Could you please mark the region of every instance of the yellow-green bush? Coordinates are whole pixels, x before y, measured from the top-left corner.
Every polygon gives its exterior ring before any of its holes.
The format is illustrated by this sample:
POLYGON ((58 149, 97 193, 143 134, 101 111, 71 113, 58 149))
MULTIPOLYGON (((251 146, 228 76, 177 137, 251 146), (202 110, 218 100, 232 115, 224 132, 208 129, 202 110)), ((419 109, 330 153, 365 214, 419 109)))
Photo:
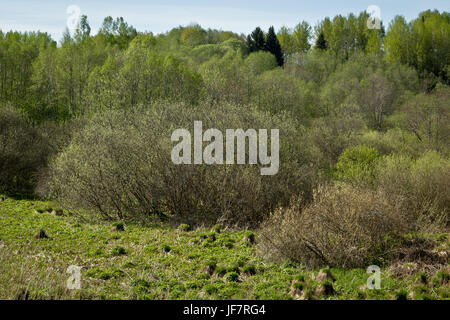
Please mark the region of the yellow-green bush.
POLYGON ((362 145, 345 149, 339 157, 338 161, 335 167, 335 177, 340 180, 355 184, 371 184, 375 178, 375 166, 380 156, 380 155, 376 149, 362 145))

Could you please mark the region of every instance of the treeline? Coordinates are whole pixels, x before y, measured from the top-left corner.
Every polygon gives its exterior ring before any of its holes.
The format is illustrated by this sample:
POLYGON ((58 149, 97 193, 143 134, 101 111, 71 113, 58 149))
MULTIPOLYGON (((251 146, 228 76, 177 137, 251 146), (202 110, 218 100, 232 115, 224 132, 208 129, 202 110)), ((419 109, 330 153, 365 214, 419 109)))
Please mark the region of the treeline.
POLYGON ((255 103, 264 108, 292 110, 302 108, 304 113, 317 113, 323 104, 317 93, 325 83, 325 77, 347 61, 354 61, 359 54, 389 66, 400 64, 411 66, 417 71, 422 87, 430 92, 440 82, 449 84, 450 46, 450 17, 447 12, 427 11, 420 14, 418 18, 408 23, 401 17, 396 17, 386 31, 367 29, 368 13, 323 19, 314 29, 306 22, 302 22, 292 29, 282 27, 276 35, 272 27, 266 33, 258 27, 248 36, 215 30, 205 30, 197 25, 175 28, 164 34, 156 35, 138 32, 121 18, 106 17, 97 35, 93 35, 86 16, 82 17, 79 26, 73 35, 66 32, 58 45, 48 34, 36 32, 24 33, 12 32, 0 33, 0 100, 2 104, 8 103, 22 110, 34 121, 66 119, 108 108, 121 108, 162 98, 197 103, 203 99, 216 100, 221 99, 243 104, 255 103), (301 90, 294 90, 294 98, 284 97, 275 104, 264 96, 274 85, 291 92, 300 85, 301 90), (310 75, 298 76, 295 71, 301 64, 307 71, 310 64, 319 65, 310 75), (308 106, 292 105, 301 98, 308 106), (265 71, 273 71, 269 76, 265 71))

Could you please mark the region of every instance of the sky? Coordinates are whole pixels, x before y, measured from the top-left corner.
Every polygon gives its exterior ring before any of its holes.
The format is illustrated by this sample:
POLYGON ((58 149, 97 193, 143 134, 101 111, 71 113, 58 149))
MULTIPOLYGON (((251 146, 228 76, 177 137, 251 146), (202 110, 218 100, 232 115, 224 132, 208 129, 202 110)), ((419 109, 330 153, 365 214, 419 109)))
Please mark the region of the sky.
POLYGON ((252 0, 228 0, 224 1, 204 0, 191 0, 187 1, 175 0, 130 0, 126 1, 108 0, 89 1, 85 0, 61 0, 57 1, 41 0, 0 0, 0 30, 5 32, 10 30, 25 31, 40 31, 50 33, 55 40, 60 40, 71 14, 66 11, 71 4, 79 7, 82 14, 87 15, 93 33, 96 33, 105 16, 117 17, 121 16, 139 31, 151 31, 155 34, 165 32, 177 26, 197 23, 206 28, 212 28, 246 34, 251 32, 257 25, 265 29, 272 25, 277 29, 282 26, 293 27, 302 20, 306 21, 313 25, 327 16, 332 17, 338 14, 346 15, 352 12, 357 14, 365 10, 371 5, 375 5, 380 8, 381 18, 385 27, 397 15, 402 15, 408 20, 414 19, 422 11, 429 9, 437 9, 441 11, 450 11, 450 0, 350 0, 346 1, 326 0, 252 0))

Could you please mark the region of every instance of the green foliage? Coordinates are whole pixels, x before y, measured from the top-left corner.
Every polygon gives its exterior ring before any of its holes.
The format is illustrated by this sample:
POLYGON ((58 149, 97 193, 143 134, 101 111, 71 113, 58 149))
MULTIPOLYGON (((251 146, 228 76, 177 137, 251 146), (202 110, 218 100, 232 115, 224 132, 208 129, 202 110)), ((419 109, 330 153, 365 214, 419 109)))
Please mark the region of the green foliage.
POLYGON ((126 255, 127 253, 126 249, 120 246, 117 246, 113 248, 112 249, 110 253, 112 256, 117 256, 126 255))
POLYGON ((207 32, 201 28, 202 27, 198 25, 195 25, 191 26, 185 27, 181 34, 180 39, 181 42, 189 46, 195 46, 199 45, 204 44, 207 42, 207 32))
POLYGON ((246 59, 244 63, 245 65, 252 74, 256 76, 262 74, 267 71, 271 70, 277 67, 277 63, 276 59, 274 55, 268 52, 262 51, 257 51, 259 52, 254 52, 249 55, 246 59))
MULTIPOLYGON (((299 280, 294 286, 299 288, 303 284, 306 298, 326 298, 314 296, 314 284, 311 280, 319 270, 305 270, 301 264, 272 264, 258 256, 255 248, 238 246, 230 250, 213 247, 206 248, 189 242, 200 233, 207 233, 208 229, 181 233, 163 224, 154 224, 150 227, 140 224, 127 224, 128 230, 119 240, 111 240, 107 223, 90 219, 80 219, 76 216, 65 216, 55 220, 53 216, 34 213, 39 208, 56 207, 53 203, 34 200, 15 200, 8 198, 0 204, 0 219, 2 223, 0 235, 1 254, 0 299, 17 299, 22 296, 23 280, 27 281, 27 292, 30 299, 134 299, 293 299, 290 293, 293 280, 299 280), (245 257, 249 262, 242 269, 243 276, 238 278, 238 282, 228 282, 200 271, 208 260, 220 261, 225 267, 235 264, 238 257, 245 257), (66 283, 69 275, 62 271, 75 261, 79 265, 88 267, 82 269, 82 290, 67 290, 66 283), (105 252, 118 245, 129 249, 127 256, 92 255, 88 253, 99 248, 99 244, 105 245, 105 252), (44 228, 52 237, 52 241, 36 241, 29 248, 29 242, 34 232, 44 228), (160 242, 169 244, 177 251, 177 255, 164 255, 157 249, 160 242), (255 266, 257 273, 250 277, 245 274, 246 266, 255 266), (29 266, 25 275, 20 268, 23 264, 29 266), (151 245, 157 250, 143 250, 151 245), (197 258, 189 259, 195 253, 197 258)), ((333 284, 337 294, 326 299, 391 299, 398 290, 405 289, 411 292, 418 286, 415 276, 396 278, 382 267, 382 286, 381 290, 359 289, 367 283, 366 265, 360 269, 330 268, 335 280, 333 284)), ((440 279, 430 287, 418 289, 414 299, 449 299, 448 284, 444 284, 440 279)), ((226 229, 219 236, 238 242, 244 235, 243 231, 226 229)))
POLYGON ((224 279, 228 282, 234 282, 238 281, 239 276, 237 272, 229 272, 224 275, 224 279))
POLYGON ((310 118, 314 111, 313 107, 315 92, 315 85, 302 81, 289 74, 285 73, 282 69, 278 68, 262 74, 258 77, 251 100, 260 110, 269 112, 272 114, 279 114, 284 112, 289 113, 294 119, 304 120, 310 118))
POLYGON ((105 270, 98 267, 95 267, 90 269, 84 274, 88 277, 103 280, 110 280, 110 279, 123 277, 125 274, 122 270, 118 269, 107 269, 105 270))
POLYGON ((397 300, 409 300, 407 299, 408 295, 408 292, 406 290, 402 289, 398 291, 395 294, 396 301, 397 300))
POLYGON ((260 27, 257 27, 251 34, 247 36, 247 44, 249 53, 261 51, 266 51, 274 55, 276 59, 278 66, 282 66, 284 63, 284 59, 282 49, 278 38, 276 34, 273 26, 269 28, 267 35, 262 31, 260 27))
MULTIPOLYGON (((358 51, 366 51, 373 30, 369 30, 367 26, 367 21, 369 17, 368 13, 364 11, 357 16, 352 13, 345 17, 341 15, 338 15, 331 19, 327 17, 316 26, 316 47, 319 51, 328 50, 341 60, 347 60, 354 53, 358 51)), ((379 36, 380 38, 383 32, 379 36)))
POLYGON ((111 16, 105 18, 99 31, 99 36, 105 39, 105 42, 110 45, 117 45, 121 49, 126 49, 131 41, 137 36, 137 31, 133 27, 128 25, 128 23, 124 21, 123 17, 118 17, 114 20, 111 16))
POLYGON ((165 244, 164 244, 160 246, 162 247, 161 248, 164 253, 169 253, 171 251, 171 247, 169 245, 165 244))
POLYGON ((363 145, 362 145, 346 149, 345 149, 339 157, 335 167, 335 176, 337 179, 356 184, 372 183, 375 178, 375 170, 378 159, 379 161, 380 155, 377 150, 363 145))
POLYGON ((249 230, 245 232, 244 235, 245 237, 250 238, 254 238, 255 236, 253 232, 249 230))
POLYGON ((116 222, 112 224, 114 225, 113 226, 117 229, 116 230, 120 231, 124 231, 125 230, 124 223, 122 222, 116 222))
POLYGON ((256 270, 255 266, 251 265, 247 265, 243 267, 242 272, 243 274, 254 275, 256 274, 256 270))
POLYGON ((450 274, 448 271, 444 270, 439 270, 434 276, 432 280, 434 285, 437 286, 444 284, 445 285, 449 283, 450 281, 450 274))
POLYGON ((450 108, 448 102, 450 98, 450 87, 438 84, 431 94, 419 94, 412 97, 408 97, 402 106, 398 115, 399 120, 398 125, 415 135, 419 143, 428 149, 433 149, 444 153, 448 153, 448 141, 450 134, 450 126, 446 125, 450 122, 450 108))
POLYGON ((29 88, 33 85, 32 78, 34 72, 33 67, 34 61, 44 52, 48 49, 56 47, 56 42, 52 40, 49 34, 38 32, 26 32, 22 33, 11 31, 4 33, 0 30, 0 75, 2 82, 0 88, 0 100, 2 104, 10 102, 15 107, 28 110, 34 107, 29 99, 29 88))
POLYGON ((135 279, 132 283, 133 287, 133 290, 139 294, 140 293, 147 293, 151 287, 151 283, 148 281, 147 280, 138 278, 139 279, 135 279))
MULTIPOLYGON (((302 289, 304 298, 326 298, 319 291, 335 291, 329 283, 314 289, 307 280, 315 274, 296 265, 362 267, 372 263, 389 264, 389 253, 397 249, 405 232, 446 232, 449 226, 450 114, 449 12, 426 11, 410 22, 397 16, 387 31, 367 29, 368 12, 320 20, 314 32, 306 21, 280 31, 255 29, 248 37, 225 31, 205 29, 198 25, 181 26, 161 34, 139 32, 121 18, 106 17, 98 33, 93 35, 87 16, 82 16, 74 35, 66 31, 58 46, 48 34, 37 32, 0 32, 0 219, 4 227, 0 228, 0 298, 62 298, 201 299, 206 294, 213 299, 248 298, 267 299, 296 298, 289 290, 302 289), (191 128, 193 120, 201 120, 207 128, 280 128, 280 172, 274 177, 261 177, 258 166, 174 166, 170 158, 172 131, 178 128, 191 128), (88 278, 78 296, 67 291, 61 270, 85 257, 88 278), (49 214, 55 204, 12 200, 2 195, 30 195, 35 191, 68 207, 65 215, 57 218, 49 214), (148 228, 132 224, 156 216, 179 225, 178 231, 159 225, 148 228), (263 257, 290 263, 281 266, 261 261, 253 247, 255 232, 238 230, 259 226, 257 247, 263 257), (97 215, 121 222, 98 224, 97 215), (111 233, 123 229, 123 221, 127 222, 127 232, 111 233), (27 275, 20 271, 25 264, 29 266, 27 275), (192 231, 191 226, 206 228, 192 231)), ((385 277, 382 290, 366 291, 360 289, 367 277, 364 269, 344 270, 332 269, 338 296, 348 298, 448 298, 448 273, 441 269, 429 282, 423 273, 402 282, 385 277)), ((441 245, 429 255, 446 250, 447 238, 435 235, 433 239, 441 245)))
POLYGON ((364 133, 358 137, 358 144, 365 145, 378 151, 380 155, 401 154, 415 156, 420 154, 421 146, 415 135, 405 130, 398 128, 394 128, 383 132, 372 130, 364 133))
POLYGON ((421 272, 416 275, 418 281, 423 284, 427 284, 427 275, 423 272, 421 272))
POLYGON ((17 194, 32 194, 36 184, 38 172, 46 166, 46 162, 50 155, 51 149, 48 140, 31 124, 16 110, 11 107, 0 107, 0 193, 17 194))
POLYGON ((391 61, 398 61, 415 67, 424 78, 429 72, 436 77, 439 77, 449 85, 449 79, 445 69, 450 63, 450 58, 447 53, 450 49, 449 31, 450 29, 450 16, 448 12, 442 12, 429 10, 420 13, 418 18, 408 23, 402 16, 397 16, 389 26, 385 41, 386 57, 391 61))
POLYGON ((308 52, 311 47, 309 42, 312 35, 312 31, 311 27, 307 22, 303 21, 297 25, 294 29, 283 27, 278 31, 277 37, 280 43, 283 53, 288 56, 294 54, 300 53, 304 53, 308 52))
POLYGON ((214 269, 217 267, 217 264, 215 260, 214 259, 210 259, 212 260, 207 261, 206 266, 214 269))
MULTIPOLYGON (((164 34, 154 35, 150 32, 138 32, 121 17, 106 17, 98 33, 93 36, 87 17, 83 16, 74 36, 66 32, 59 47, 46 33, 27 33, 9 32, 0 34, 0 59, 2 84, 0 88, 0 100, 11 103, 14 107, 24 110, 36 121, 51 119, 58 121, 112 108, 123 108, 160 99, 183 101, 194 104, 205 98, 214 101, 223 100, 235 103, 255 103, 253 88, 258 82, 253 78, 272 68, 273 59, 255 55, 244 63, 247 53, 264 52, 273 53, 278 66, 290 61, 300 79, 319 83, 329 76, 335 63, 351 62, 350 69, 354 69, 354 56, 361 55, 368 59, 384 57, 383 44, 386 49, 386 62, 395 72, 401 69, 400 63, 409 65, 419 71, 423 88, 429 91, 437 85, 438 77, 448 84, 449 61, 447 57, 449 20, 447 12, 425 11, 409 23, 400 17, 396 17, 384 38, 384 26, 379 30, 369 30, 366 23, 369 15, 365 12, 323 19, 315 29, 315 50, 311 50, 312 29, 308 23, 302 22, 291 29, 283 26, 276 35, 272 26, 266 33, 258 27, 247 37, 229 32, 202 28, 196 24, 175 28, 164 34), (231 52, 242 59, 222 59, 231 52)), ((352 106, 355 99, 373 128, 383 128, 383 117, 391 113, 398 95, 395 84, 406 77, 394 77, 393 72, 374 70, 364 72, 370 76, 358 85, 346 76, 352 87, 361 91, 359 95, 346 93, 341 95, 349 100, 344 105, 352 106)), ((316 95, 310 101, 316 101, 321 90, 310 88, 316 95)), ((324 104, 316 102, 310 110, 318 110, 324 104)), ((331 78, 337 88, 345 86, 331 78)), ((283 110, 290 110, 290 104, 283 104, 283 110)))
POLYGON ((180 230, 186 232, 191 230, 191 227, 187 224, 180 224, 178 228, 180 230))
POLYGON ((302 273, 299 274, 294 277, 294 280, 297 280, 299 282, 304 282, 305 280, 305 275, 302 273))

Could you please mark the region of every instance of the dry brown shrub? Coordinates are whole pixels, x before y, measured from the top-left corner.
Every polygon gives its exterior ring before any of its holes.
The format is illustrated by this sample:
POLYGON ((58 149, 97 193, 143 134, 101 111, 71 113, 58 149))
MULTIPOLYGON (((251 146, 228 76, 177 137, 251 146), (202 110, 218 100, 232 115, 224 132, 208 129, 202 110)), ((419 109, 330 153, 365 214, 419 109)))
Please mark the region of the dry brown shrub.
POLYGON ((430 151, 425 153, 417 159, 397 155, 386 157, 378 166, 378 186, 383 189, 389 197, 390 201, 400 203, 408 221, 408 227, 413 230, 425 232, 433 232, 443 230, 450 225, 450 160, 433 151, 430 151))
POLYGON ((323 265, 347 267, 358 267, 365 266, 381 256, 389 244, 389 236, 404 231, 404 223, 402 214, 396 205, 388 202, 385 194, 379 190, 375 192, 363 189, 357 189, 348 185, 340 185, 338 186, 323 186, 317 189, 314 195, 314 200, 310 205, 303 209, 295 201, 289 208, 276 210, 261 228, 260 240, 258 248, 260 253, 273 260, 287 260, 300 262, 310 267, 323 265))

